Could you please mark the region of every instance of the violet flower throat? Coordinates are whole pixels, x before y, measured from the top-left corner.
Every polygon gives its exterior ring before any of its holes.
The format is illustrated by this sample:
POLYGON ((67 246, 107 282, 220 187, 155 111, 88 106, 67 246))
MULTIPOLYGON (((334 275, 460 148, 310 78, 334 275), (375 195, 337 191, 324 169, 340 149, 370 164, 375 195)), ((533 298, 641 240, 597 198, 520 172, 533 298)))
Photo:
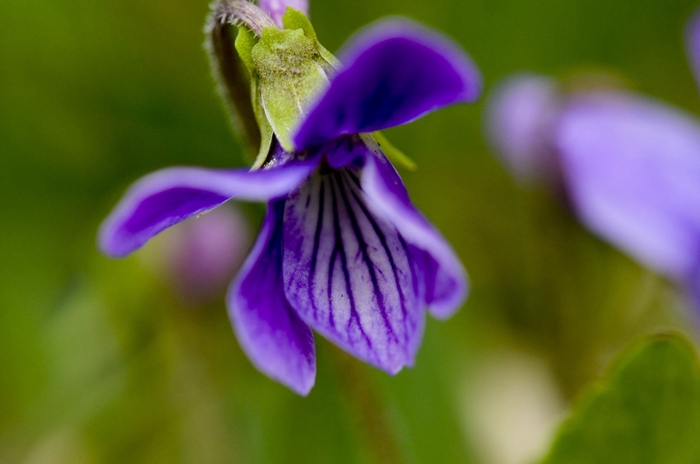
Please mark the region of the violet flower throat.
POLYGON ((99 229, 99 248, 110 257, 122 257, 134 252, 159 232, 187 218, 210 210, 231 199, 267 202, 267 211, 257 241, 229 290, 226 304, 239 344, 258 370, 305 396, 315 383, 314 330, 352 355, 393 375, 413 363, 424 332, 426 310, 439 319, 450 317, 462 304, 469 290, 465 270, 449 244, 412 204, 402 181, 385 154, 400 161, 402 156, 377 131, 409 122, 444 106, 475 101, 481 91, 481 76, 469 56, 450 40, 407 19, 388 19, 373 24, 353 37, 336 58, 321 46, 305 13, 305 1, 260 0, 260 8, 241 0, 229 0, 216 3, 207 29, 212 60, 235 123, 251 144, 259 144, 259 155, 251 169, 215 170, 178 166, 157 171, 134 183, 99 229), (234 47, 230 31, 239 26, 234 47))

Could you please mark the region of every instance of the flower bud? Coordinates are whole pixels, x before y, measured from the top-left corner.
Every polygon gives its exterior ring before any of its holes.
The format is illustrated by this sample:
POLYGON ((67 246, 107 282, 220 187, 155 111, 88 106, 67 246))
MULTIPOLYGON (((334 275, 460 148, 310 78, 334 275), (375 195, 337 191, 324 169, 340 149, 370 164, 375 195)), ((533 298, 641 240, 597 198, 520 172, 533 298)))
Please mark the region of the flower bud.
POLYGON ((561 98, 557 84, 553 79, 535 74, 520 74, 512 77, 499 85, 487 102, 486 131, 490 143, 517 180, 526 184, 552 183, 557 175, 557 161, 551 150, 551 127, 556 117, 561 98))
POLYGON ((248 221, 239 209, 232 205, 225 205, 202 215, 188 219, 181 224, 166 231, 158 239, 149 260, 153 268, 172 290, 186 305, 198 306, 220 298, 240 267, 251 244, 251 233, 248 221))

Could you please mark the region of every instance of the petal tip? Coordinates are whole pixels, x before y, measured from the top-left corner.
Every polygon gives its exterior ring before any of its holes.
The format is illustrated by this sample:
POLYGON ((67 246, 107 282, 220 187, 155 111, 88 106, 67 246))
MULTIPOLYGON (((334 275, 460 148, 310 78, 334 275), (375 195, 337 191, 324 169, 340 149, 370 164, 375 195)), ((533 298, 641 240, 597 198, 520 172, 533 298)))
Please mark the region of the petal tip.
POLYGON ((98 230, 96 244, 99 251, 107 257, 116 259, 125 257, 140 248, 143 244, 128 243, 124 240, 119 239, 118 227, 116 225, 116 220, 113 213, 102 223, 98 230))
POLYGON ((246 322, 236 309, 232 308, 229 312, 236 337, 243 352, 257 370, 273 380, 285 386, 300 396, 307 396, 315 385, 316 373, 316 363, 315 354, 301 360, 298 354, 288 351, 286 354, 293 359, 280 359, 284 357, 277 347, 270 347, 272 340, 255 340, 254 334, 246 331, 246 322), (266 347, 273 350, 272 356, 266 351, 266 347))
POLYGON ((469 278, 466 271, 459 260, 455 257, 456 261, 459 266, 459 271, 455 271, 456 278, 451 293, 443 297, 441 301, 432 308, 431 313, 436 319, 443 320, 449 319, 461 309, 465 304, 468 298, 471 288, 469 278))
POLYGON ((431 303, 428 310, 433 318, 443 321, 447 320, 454 316, 465 304, 468 296, 468 290, 466 289, 457 293, 452 297, 448 299, 431 303))
POLYGON ((385 370, 389 375, 394 376, 398 375, 403 369, 406 366, 403 364, 397 366, 391 367, 385 370))
POLYGON ((396 376, 405 368, 412 368, 415 364, 415 360, 416 350, 412 350, 408 347, 404 347, 405 350, 403 354, 392 359, 379 361, 373 360, 369 360, 362 358, 358 358, 385 372, 391 376, 396 376))
POLYGON ((315 384, 315 371, 314 375, 300 382, 291 383, 287 383, 280 380, 280 382, 289 388, 294 392, 299 395, 303 397, 307 397, 310 393, 315 384))

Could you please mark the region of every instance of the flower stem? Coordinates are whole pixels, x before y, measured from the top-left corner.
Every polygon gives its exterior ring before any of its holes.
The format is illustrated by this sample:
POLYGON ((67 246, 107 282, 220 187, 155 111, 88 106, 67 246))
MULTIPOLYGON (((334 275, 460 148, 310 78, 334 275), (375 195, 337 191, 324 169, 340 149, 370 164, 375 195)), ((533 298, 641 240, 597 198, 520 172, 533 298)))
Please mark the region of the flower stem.
POLYGON ((246 0, 219 0, 212 4, 212 14, 210 18, 210 23, 227 24, 238 26, 242 24, 248 27, 256 36, 261 37, 263 29, 267 27, 278 27, 269 15, 252 3, 246 0))
POLYGON ((367 371, 368 368, 338 348, 328 344, 332 357, 332 363, 338 377, 343 397, 354 418, 362 439, 371 453, 374 461, 383 464, 402 464, 404 460, 398 443, 388 421, 386 410, 380 396, 367 371))
POLYGON ((257 153, 261 137, 251 101, 249 77, 243 65, 234 48, 232 31, 233 27, 243 25, 249 28, 258 37, 262 34, 262 30, 267 27, 277 27, 270 16, 250 2, 243 0, 219 0, 211 5, 211 11, 205 29, 206 39, 205 48, 208 52, 213 73, 218 85, 218 89, 226 105, 235 131, 242 139, 254 158, 257 153))

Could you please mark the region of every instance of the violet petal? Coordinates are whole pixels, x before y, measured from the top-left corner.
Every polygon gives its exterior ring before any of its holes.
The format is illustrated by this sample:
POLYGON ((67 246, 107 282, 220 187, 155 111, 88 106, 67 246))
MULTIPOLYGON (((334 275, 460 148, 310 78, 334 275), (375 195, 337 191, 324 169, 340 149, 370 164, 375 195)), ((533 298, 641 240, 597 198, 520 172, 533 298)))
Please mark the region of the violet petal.
POLYGON ((366 158, 362 178, 362 187, 369 200, 368 203, 375 212, 384 216, 397 228, 407 243, 416 249, 413 253, 417 262, 421 263, 421 272, 425 281, 425 302, 433 316, 443 319, 452 316, 465 301, 469 288, 466 272, 455 252, 443 237, 412 204, 401 178, 389 161, 380 153, 371 153, 366 158))
POLYGON ((300 394, 305 396, 314 385, 316 372, 314 339, 311 330, 297 315, 285 298, 282 274, 282 217, 284 210, 284 200, 271 203, 256 243, 237 278, 232 285, 228 300, 229 314, 240 345, 254 365, 262 372, 300 394))
POLYGON ((314 329, 353 355, 394 375, 404 366, 412 366, 423 332, 425 315, 422 309, 422 284, 406 244, 393 226, 368 208, 357 174, 349 169, 314 174, 287 202, 284 219, 284 279, 287 298, 302 319, 314 329))
POLYGON ((380 21, 359 32, 344 48, 339 57, 343 66, 302 123, 294 140, 298 150, 319 145, 341 135, 375 131, 409 122, 431 111, 451 104, 476 100, 481 90, 481 79, 478 70, 464 51, 449 39, 408 20, 402 19, 391 19, 380 21))
POLYGON ((697 261, 700 250, 700 130, 697 120, 662 103, 630 94, 592 93, 574 97, 562 114, 555 139, 572 201, 582 219, 593 231, 648 266, 673 278, 684 280, 697 261))
POLYGON ((169 168, 147 175, 132 186, 101 226, 98 241, 100 249, 106 254, 115 257, 125 256, 144 245, 149 239, 163 230, 191 216, 205 212, 234 197, 246 200, 261 201, 282 197, 298 186, 315 168, 316 161, 288 163, 278 168, 250 171, 242 169, 234 170, 211 170, 199 168, 169 168))

